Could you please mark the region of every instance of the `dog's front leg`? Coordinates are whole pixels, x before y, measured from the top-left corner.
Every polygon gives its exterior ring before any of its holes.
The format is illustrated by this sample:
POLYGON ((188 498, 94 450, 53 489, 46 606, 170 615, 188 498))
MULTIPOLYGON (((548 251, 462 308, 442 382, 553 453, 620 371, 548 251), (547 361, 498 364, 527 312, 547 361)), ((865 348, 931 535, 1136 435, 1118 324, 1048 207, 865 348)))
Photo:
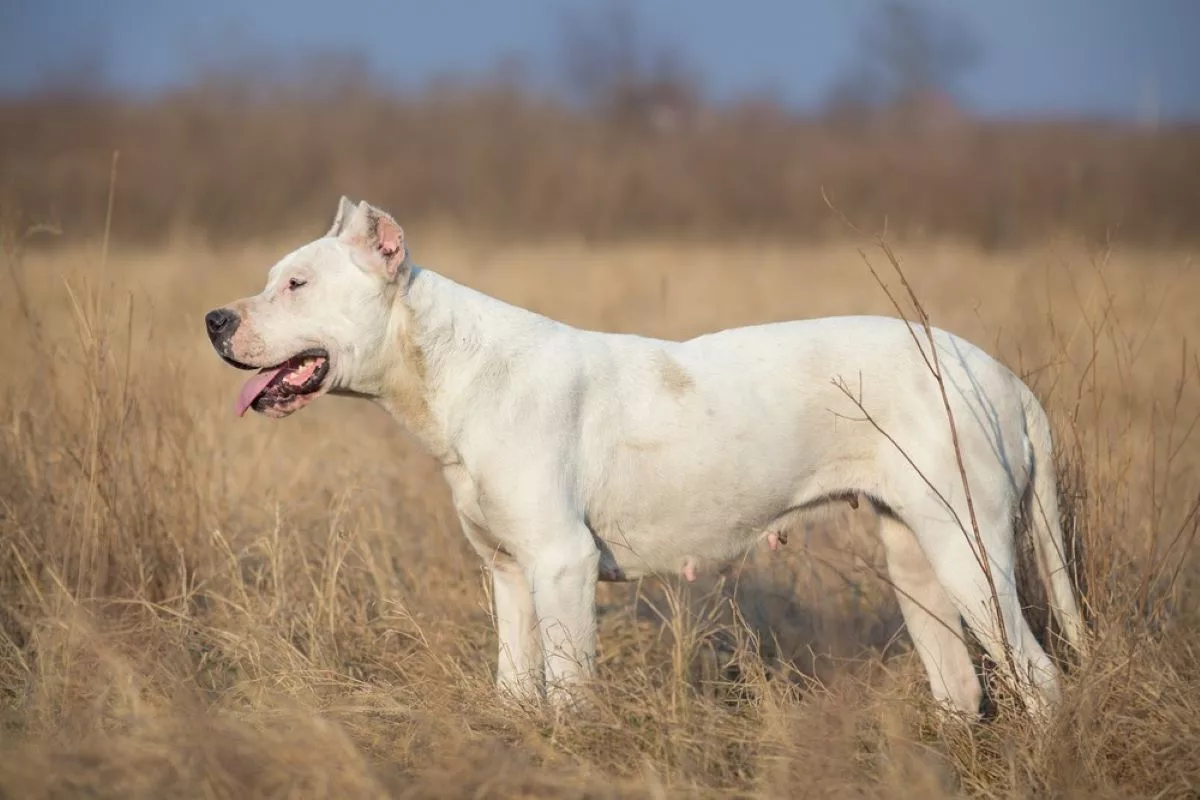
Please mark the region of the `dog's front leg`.
POLYGON ((492 582, 495 626, 498 640, 496 682, 499 690, 521 701, 535 701, 540 697, 543 663, 542 644, 529 581, 519 562, 507 552, 497 547, 488 532, 460 512, 459 518, 464 534, 488 567, 492 582))
POLYGON ((511 556, 493 560, 491 567, 495 619, 498 641, 497 687, 503 692, 523 701, 534 701, 540 694, 543 663, 542 644, 530 585, 520 565, 511 556))
POLYGON ((577 531, 564 532, 551 543, 533 554, 533 562, 528 570, 532 586, 535 610, 540 624, 545 663, 546 692, 553 706, 563 707, 579 699, 576 690, 593 676, 596 640, 595 596, 600 554, 589 532, 581 526, 577 531))

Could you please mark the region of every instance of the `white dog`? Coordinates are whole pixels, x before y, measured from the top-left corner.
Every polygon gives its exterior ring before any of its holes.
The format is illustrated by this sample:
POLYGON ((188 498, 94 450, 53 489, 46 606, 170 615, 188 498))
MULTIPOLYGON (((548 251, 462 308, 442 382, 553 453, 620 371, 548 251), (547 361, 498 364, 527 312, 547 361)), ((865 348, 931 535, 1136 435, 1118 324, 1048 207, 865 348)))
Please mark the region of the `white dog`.
POLYGON ((571 701, 594 669, 596 583, 670 572, 694 579, 696 571, 726 563, 764 539, 776 547, 799 512, 835 497, 865 497, 878 511, 887 566, 907 627, 939 703, 972 716, 979 712, 981 689, 963 640, 964 619, 999 666, 1016 665, 1015 684, 1029 709, 1043 711, 1058 695, 1057 672, 1021 614, 1015 579, 1014 515, 1030 511, 1032 535, 1052 607, 1071 645, 1080 648, 1085 631, 1064 564, 1048 419, 1032 393, 1015 375, 980 349, 944 331, 931 329, 951 417, 927 359, 932 355, 925 328, 897 319, 867 316, 814 319, 731 329, 680 342, 580 330, 500 301, 411 264, 402 230, 388 214, 343 197, 329 233, 287 255, 271 269, 263 292, 205 315, 212 346, 231 365, 256 372, 239 394, 236 409, 284 417, 326 392, 372 399, 398 418, 441 464, 466 537, 491 568, 499 644, 497 684, 521 697, 571 701), (977 553, 982 541, 990 570, 977 553))

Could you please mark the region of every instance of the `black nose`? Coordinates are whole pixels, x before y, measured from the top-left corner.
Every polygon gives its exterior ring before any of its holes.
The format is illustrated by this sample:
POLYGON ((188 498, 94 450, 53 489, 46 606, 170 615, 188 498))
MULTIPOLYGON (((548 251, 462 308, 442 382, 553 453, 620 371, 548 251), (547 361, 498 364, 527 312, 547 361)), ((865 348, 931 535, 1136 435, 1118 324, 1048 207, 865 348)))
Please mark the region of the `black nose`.
POLYGON ((205 317, 206 328, 211 339, 231 336, 238 324, 239 319, 237 315, 228 309, 223 308, 210 311, 205 317))

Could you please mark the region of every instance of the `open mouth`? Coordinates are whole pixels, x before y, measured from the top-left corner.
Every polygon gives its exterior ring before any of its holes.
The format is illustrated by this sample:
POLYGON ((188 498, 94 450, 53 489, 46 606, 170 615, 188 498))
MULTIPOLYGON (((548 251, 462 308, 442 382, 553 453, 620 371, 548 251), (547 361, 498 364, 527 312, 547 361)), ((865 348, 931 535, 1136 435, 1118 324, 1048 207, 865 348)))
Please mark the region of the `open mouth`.
POLYGON ((244 384, 236 401, 235 411, 240 418, 250 409, 275 417, 286 416, 314 399, 321 391, 329 369, 329 359, 327 351, 320 349, 312 349, 301 352, 275 367, 262 369, 244 384))

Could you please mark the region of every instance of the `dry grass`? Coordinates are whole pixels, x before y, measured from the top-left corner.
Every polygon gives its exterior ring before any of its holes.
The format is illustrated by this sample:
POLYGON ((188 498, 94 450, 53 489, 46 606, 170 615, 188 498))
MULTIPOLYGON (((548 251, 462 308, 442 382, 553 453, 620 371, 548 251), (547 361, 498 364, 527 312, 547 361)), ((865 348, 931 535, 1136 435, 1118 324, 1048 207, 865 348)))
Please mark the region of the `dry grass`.
MULTIPOLYGON (((481 567, 457 530, 446 491, 433 465, 380 410, 330 397, 285 422, 232 417, 236 376, 211 353, 201 328, 204 310, 258 288, 269 262, 313 232, 216 251, 181 240, 159 250, 100 253, 99 246, 23 256, 10 239, 0 280, 0 357, 5 365, 0 423, 0 797, 740 796, 745 797, 1185 797, 1200 788, 1200 621, 1194 536, 1200 447, 1190 434, 1200 406, 1197 361, 1182 342, 1197 339, 1200 289, 1187 252, 1094 252, 1066 243, 992 256, 946 242, 903 247, 907 272, 935 322, 971 337, 1026 373, 1047 401, 1059 431, 1070 531, 1086 546, 1079 563, 1094 628, 1095 652, 1069 672, 1065 705, 1045 732, 1004 711, 974 730, 936 729, 921 668, 902 632, 868 527, 850 512, 791 540, 781 556, 757 555, 728 581, 601 587, 600 702, 593 717, 563 721, 496 709, 490 691, 494 643, 481 567)), ((509 247, 409 225, 419 262, 507 299, 582 325, 679 337, 734 324, 814 314, 892 312, 853 247, 695 246, 664 242, 597 249, 569 243, 509 247)))

